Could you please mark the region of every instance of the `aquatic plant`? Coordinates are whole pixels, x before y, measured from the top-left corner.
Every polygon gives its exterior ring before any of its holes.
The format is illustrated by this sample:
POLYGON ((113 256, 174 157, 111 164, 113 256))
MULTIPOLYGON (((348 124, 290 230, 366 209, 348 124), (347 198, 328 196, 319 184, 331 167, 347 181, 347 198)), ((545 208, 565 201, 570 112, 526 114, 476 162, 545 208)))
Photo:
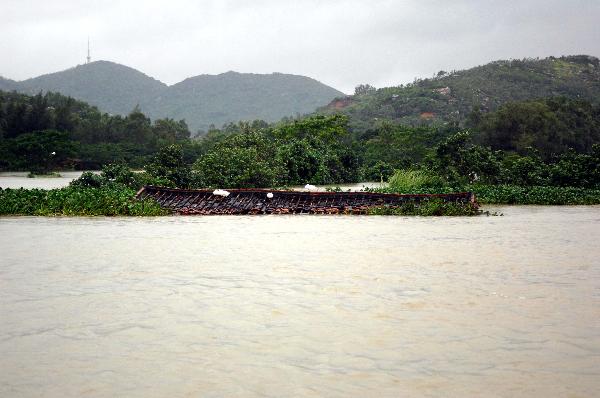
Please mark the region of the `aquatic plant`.
POLYGON ((137 190, 145 185, 152 185, 170 187, 176 187, 173 182, 165 178, 153 176, 146 172, 134 172, 124 164, 120 163, 112 163, 104 166, 100 174, 89 172, 85 172, 77 179, 71 181, 70 186, 75 187, 85 187, 98 188, 108 186, 120 185, 122 187, 128 187, 137 190))
POLYGON ((70 187, 49 190, 37 189, 0 189, 0 215, 20 215, 53 216, 59 215, 70 216, 155 216, 169 214, 168 210, 162 209, 153 199, 135 200, 135 190, 122 186, 115 185, 108 187, 70 187))
MULTIPOLYGON (((525 187, 509 185, 469 184, 471 185, 453 186, 445 186, 438 188, 427 187, 415 188, 409 193, 416 194, 435 194, 457 192, 474 192, 478 203, 483 204, 506 204, 529 205, 591 205, 600 204, 600 189, 591 189, 572 187, 538 186, 533 186, 525 187)), ((390 186, 383 187, 381 188, 369 188, 364 190, 370 192, 393 193, 400 193, 390 186)))
POLYGON ((465 187, 469 191, 474 192, 479 203, 486 204, 509 204, 532 205, 589 205, 600 204, 600 190, 572 187, 537 186, 525 187, 506 185, 474 185, 465 187))
POLYGON ((380 206, 369 209, 367 214, 372 215, 416 216, 475 216, 483 213, 472 203, 448 202, 433 198, 435 199, 425 200, 418 202, 414 201, 408 202, 400 206, 380 206))

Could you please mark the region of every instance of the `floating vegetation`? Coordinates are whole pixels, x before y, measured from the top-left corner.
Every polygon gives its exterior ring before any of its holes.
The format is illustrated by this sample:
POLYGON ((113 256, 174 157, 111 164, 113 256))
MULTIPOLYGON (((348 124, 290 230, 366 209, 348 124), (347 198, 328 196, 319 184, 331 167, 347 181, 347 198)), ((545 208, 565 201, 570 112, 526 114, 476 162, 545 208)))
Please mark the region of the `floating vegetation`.
MULTIPOLYGON (((414 216, 474 216, 486 213, 478 209, 477 205, 473 203, 450 202, 446 202, 439 199, 426 200, 419 203, 413 201, 405 203, 399 206, 381 206, 373 207, 368 210, 367 214, 372 215, 414 216)), ((488 212, 486 215, 490 215, 488 212)))
POLYGON ((61 174, 57 172, 37 173, 30 172, 27 174, 27 178, 59 178, 63 176, 61 174))
POLYGON ((70 187, 49 190, 37 189, 0 189, 0 215, 62 216, 154 216, 170 214, 170 212, 162 208, 150 197, 143 200, 134 200, 135 190, 119 185, 115 185, 95 188, 85 187, 70 187))
POLYGON ((506 185, 481 185, 479 186, 470 186, 468 189, 476 194, 479 202, 485 204, 507 204, 530 205, 591 205, 600 204, 600 190, 574 187, 536 186, 525 187, 506 185))

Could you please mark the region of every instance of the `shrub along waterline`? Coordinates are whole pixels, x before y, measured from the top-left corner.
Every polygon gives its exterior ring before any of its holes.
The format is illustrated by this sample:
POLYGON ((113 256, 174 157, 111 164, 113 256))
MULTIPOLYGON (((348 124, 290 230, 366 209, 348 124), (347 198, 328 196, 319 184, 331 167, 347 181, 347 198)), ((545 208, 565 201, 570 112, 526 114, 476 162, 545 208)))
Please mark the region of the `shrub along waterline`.
POLYGON ((508 204, 531 205, 591 205, 600 204, 600 189, 577 187, 549 186, 545 185, 521 186, 516 185, 475 183, 469 184, 451 184, 438 177, 433 172, 425 170, 398 170, 390 179, 388 185, 382 188, 368 189, 371 191, 389 193, 416 194, 435 194, 457 192, 473 192, 479 204, 508 204))
POLYGON ((0 215, 65 216, 155 216, 170 214, 164 209, 151 199, 135 200, 135 193, 133 189, 118 185, 95 188, 83 187, 70 187, 49 190, 35 189, 0 189, 0 215))
POLYGON ((600 204, 600 190, 572 187, 535 186, 525 187, 505 185, 474 185, 466 187, 468 190, 474 192, 480 204, 507 204, 530 205, 593 205, 600 204))
POLYGON ((483 213, 472 203, 461 203, 447 202, 437 199, 433 199, 421 203, 409 202, 399 206, 381 206, 372 208, 368 210, 368 215, 384 215, 407 216, 475 216, 483 213))
POLYGON ((423 187, 414 189, 409 192, 404 191, 399 192, 388 187, 369 189, 369 191, 392 193, 433 194, 457 192, 473 192, 479 204, 504 204, 527 205, 596 205, 600 204, 600 190, 572 187, 533 186, 529 187, 525 187, 508 185, 467 185, 465 186, 453 187, 447 186, 440 188, 423 187))

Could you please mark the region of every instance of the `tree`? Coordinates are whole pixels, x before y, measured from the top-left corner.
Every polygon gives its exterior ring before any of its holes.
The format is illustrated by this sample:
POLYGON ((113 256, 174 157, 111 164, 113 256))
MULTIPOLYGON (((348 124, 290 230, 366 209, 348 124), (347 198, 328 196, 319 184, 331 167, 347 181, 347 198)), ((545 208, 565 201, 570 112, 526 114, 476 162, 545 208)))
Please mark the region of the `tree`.
POLYGON ((152 127, 153 134, 162 142, 166 144, 173 144, 180 141, 186 140, 190 138, 190 132, 185 121, 185 120, 176 121, 169 118, 157 119, 152 127))
POLYGON ((493 152, 490 148, 474 145, 472 144, 470 132, 464 131, 455 134, 449 137, 439 144, 436 149, 435 169, 439 174, 443 176, 452 183, 462 183, 472 181, 483 180, 487 182, 493 183, 497 182, 500 172, 501 167, 498 153, 493 152))
POLYGON ((123 137, 128 141, 138 144, 144 144, 153 143, 152 137, 151 122, 140 110, 138 106, 125 118, 125 127, 127 136, 123 137))
POLYGON ((564 98, 550 98, 543 100, 537 100, 506 104, 496 111, 479 117, 477 124, 474 129, 480 133, 477 139, 482 145, 506 151, 516 152, 522 155, 526 154, 530 147, 536 149, 544 160, 548 160, 554 155, 558 155, 572 148, 579 152, 589 152, 593 144, 600 141, 600 108, 592 106, 589 102, 564 98))
POLYGON ((14 144, 14 151, 22 166, 27 168, 34 173, 46 173, 74 155, 75 151, 75 145, 70 141, 67 133, 60 132, 53 130, 44 130, 31 133, 22 134, 15 139, 14 144))
POLYGON ((197 180, 196 184, 203 187, 228 188, 271 187, 279 185, 284 173, 276 155, 274 146, 262 134, 254 132, 234 135, 229 137, 210 150, 196 161, 193 167, 197 180))
POLYGON ((292 139, 278 146, 277 155, 278 160, 286 171, 284 179, 285 184, 298 185, 309 183, 316 183, 314 176, 318 173, 320 166, 323 162, 323 155, 319 150, 311 145, 308 139, 292 139))
POLYGON ((297 120, 277 126, 273 131, 273 135, 277 138, 283 140, 288 140, 293 138, 300 139, 307 138, 318 139, 326 143, 331 143, 349 138, 348 131, 348 119, 346 116, 337 114, 332 116, 323 116, 319 115, 297 120))
POLYGON ((191 182, 191 168, 184 162, 183 155, 183 151, 180 145, 174 144, 161 148, 158 152, 152 159, 150 163, 145 166, 145 171, 153 177, 170 181, 175 187, 185 188, 189 187, 191 182))
POLYGON ((368 84, 361 84, 355 87, 354 95, 357 96, 367 95, 372 94, 376 92, 376 88, 368 84))

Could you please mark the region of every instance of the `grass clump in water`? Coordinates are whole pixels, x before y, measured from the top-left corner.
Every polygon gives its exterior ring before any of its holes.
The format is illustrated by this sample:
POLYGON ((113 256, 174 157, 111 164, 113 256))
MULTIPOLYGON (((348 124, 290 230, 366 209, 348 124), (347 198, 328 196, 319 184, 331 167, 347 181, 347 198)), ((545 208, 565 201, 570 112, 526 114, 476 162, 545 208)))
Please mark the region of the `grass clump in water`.
POLYGON ((483 214, 474 203, 445 202, 441 199, 433 198, 435 199, 423 200, 421 202, 411 201, 399 206, 380 206, 371 208, 367 211, 369 215, 384 215, 407 216, 474 216, 483 214))
POLYGON ((27 178, 59 178, 63 176, 57 172, 38 173, 30 172, 27 174, 27 178))
POLYGON ((401 193, 405 194, 410 193, 414 193, 425 189, 430 190, 441 190, 446 185, 440 177, 426 170, 414 170, 410 169, 408 170, 397 170, 390 178, 388 184, 389 190, 397 193, 401 193))

